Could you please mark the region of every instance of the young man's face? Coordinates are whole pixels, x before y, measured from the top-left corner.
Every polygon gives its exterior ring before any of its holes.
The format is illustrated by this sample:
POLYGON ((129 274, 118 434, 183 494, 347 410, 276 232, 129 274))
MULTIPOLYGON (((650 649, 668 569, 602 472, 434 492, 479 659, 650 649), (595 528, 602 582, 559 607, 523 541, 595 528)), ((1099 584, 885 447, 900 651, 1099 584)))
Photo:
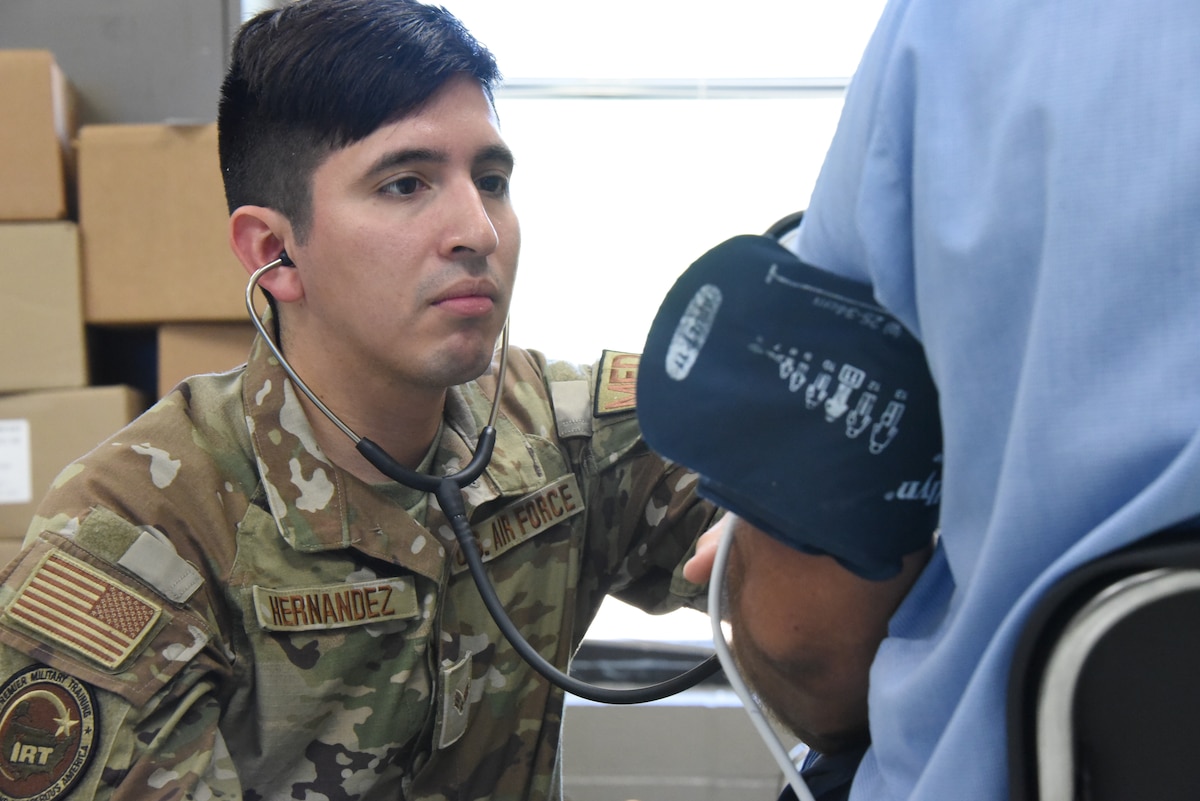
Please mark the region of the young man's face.
POLYGON ((286 341, 312 371, 397 387, 444 388, 475 378, 487 368, 509 307, 519 252, 519 228, 508 193, 513 160, 499 133, 494 109, 479 84, 466 76, 450 80, 419 112, 380 128, 364 140, 332 153, 312 175, 312 218, 305 241, 288 249, 303 281, 304 297, 287 310, 286 341))

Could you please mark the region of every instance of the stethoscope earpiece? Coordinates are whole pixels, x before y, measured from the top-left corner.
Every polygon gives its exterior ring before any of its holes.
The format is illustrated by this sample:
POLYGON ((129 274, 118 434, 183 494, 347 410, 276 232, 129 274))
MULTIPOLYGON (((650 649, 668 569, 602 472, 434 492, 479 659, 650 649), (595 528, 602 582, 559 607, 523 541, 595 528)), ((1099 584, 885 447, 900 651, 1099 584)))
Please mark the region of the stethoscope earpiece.
POLYGON ((287 254, 286 250, 281 250, 278 258, 279 266, 288 267, 294 267, 295 265, 291 257, 287 254))

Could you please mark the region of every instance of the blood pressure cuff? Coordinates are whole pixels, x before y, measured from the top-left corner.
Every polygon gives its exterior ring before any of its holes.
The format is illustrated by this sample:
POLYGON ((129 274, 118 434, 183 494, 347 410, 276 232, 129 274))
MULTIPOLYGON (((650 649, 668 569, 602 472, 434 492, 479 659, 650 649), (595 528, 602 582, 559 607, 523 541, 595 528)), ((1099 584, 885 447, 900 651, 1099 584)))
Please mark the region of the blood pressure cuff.
POLYGON ((928 544, 937 524, 941 482, 941 436, 937 394, 919 342, 874 300, 869 287, 804 264, 774 240, 763 236, 738 236, 712 249, 687 269, 665 297, 648 334, 637 381, 638 415, 645 439, 658 453, 699 473, 699 493, 786 544, 806 552, 830 555, 853 572, 870 579, 889 578, 899 570, 901 557, 928 544))

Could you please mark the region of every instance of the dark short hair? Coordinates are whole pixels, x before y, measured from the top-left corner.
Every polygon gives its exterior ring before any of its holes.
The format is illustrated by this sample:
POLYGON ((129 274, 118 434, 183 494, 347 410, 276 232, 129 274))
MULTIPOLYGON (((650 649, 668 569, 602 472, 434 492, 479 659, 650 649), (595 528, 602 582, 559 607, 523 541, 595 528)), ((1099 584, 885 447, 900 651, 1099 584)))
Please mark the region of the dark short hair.
POLYGON ((220 162, 229 212, 243 205, 269 206, 287 216, 302 241, 311 221, 311 175, 329 153, 364 139, 380 127, 417 112, 450 78, 465 74, 477 80, 490 100, 500 75, 494 58, 447 9, 408 0, 296 0, 247 20, 234 40, 230 65, 222 87, 218 115, 220 162))

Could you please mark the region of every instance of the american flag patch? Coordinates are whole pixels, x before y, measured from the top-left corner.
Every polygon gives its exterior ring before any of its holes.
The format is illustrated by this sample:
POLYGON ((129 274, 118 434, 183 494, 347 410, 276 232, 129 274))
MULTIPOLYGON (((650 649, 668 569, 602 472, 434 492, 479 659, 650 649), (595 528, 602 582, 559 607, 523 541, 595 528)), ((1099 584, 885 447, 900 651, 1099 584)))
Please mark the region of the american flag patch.
POLYGON ((116 668, 131 654, 154 625, 161 613, 161 608, 111 580, 107 575, 74 558, 57 552, 49 554, 22 589, 7 610, 8 617, 37 633, 77 652, 110 669, 116 668))

